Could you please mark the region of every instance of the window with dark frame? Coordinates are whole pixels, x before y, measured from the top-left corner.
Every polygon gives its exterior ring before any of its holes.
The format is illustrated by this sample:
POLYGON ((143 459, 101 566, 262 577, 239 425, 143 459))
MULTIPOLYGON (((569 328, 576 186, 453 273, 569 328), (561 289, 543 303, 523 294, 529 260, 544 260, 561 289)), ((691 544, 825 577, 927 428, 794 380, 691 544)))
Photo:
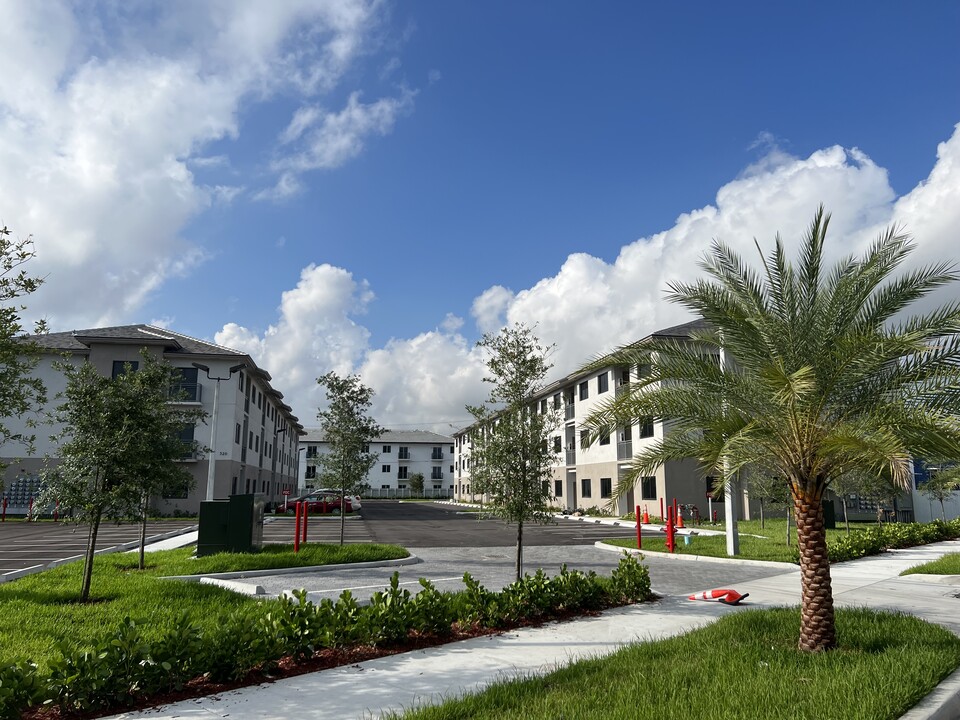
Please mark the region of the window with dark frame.
POLYGON ((644 438, 653 437, 654 433, 654 425, 653 418, 648 416, 640 420, 639 427, 639 437, 644 438))
POLYGON ((579 384, 579 399, 584 400, 588 399, 589 395, 588 383, 589 382, 585 381, 579 384))
POLYGON ((562 497, 563 493, 563 480, 554 480, 554 493, 555 497, 562 497))
POLYGON ((610 445, 610 433, 606 433, 600 436, 599 441, 599 445, 610 445))
POLYGON ((589 478, 581 478, 581 498, 588 498, 592 497, 592 480, 589 478))
POLYGON ((128 370, 131 372, 137 372, 139 365, 139 361, 113 361, 112 368, 112 378, 116 378, 121 375, 125 374, 128 370))
POLYGON ((656 500, 657 498, 656 477, 652 476, 640 477, 641 493, 641 500, 656 500))
POLYGON ((607 392, 609 388, 609 375, 607 371, 597 376, 598 394, 607 392))
POLYGON ((600 494, 601 498, 608 499, 612 497, 612 478, 600 478, 600 494))

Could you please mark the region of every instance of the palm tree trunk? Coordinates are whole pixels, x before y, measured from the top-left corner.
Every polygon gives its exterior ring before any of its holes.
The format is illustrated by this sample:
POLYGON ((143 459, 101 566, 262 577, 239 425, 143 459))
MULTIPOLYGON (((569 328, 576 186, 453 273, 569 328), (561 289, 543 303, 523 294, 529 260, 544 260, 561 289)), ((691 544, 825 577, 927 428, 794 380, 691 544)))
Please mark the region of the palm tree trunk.
POLYGON ((830 572, 830 562, 828 556, 821 498, 816 494, 808 495, 798 493, 794 499, 801 573, 802 603, 799 649, 811 652, 829 650, 836 646, 835 619, 830 572))
POLYGON ((83 575, 80 596, 80 602, 86 602, 89 598, 91 585, 93 564, 94 560, 96 543, 99 527, 102 515, 102 508, 98 508, 91 524, 88 536, 88 544, 85 556, 83 575))

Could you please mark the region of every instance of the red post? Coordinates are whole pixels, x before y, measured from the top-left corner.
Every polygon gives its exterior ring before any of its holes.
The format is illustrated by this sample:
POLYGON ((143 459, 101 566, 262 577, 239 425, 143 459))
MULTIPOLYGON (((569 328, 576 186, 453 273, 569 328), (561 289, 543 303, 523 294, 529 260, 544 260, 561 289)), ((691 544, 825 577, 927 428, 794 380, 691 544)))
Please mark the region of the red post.
POLYGON ((54 522, 58 521, 59 517, 59 500, 57 500, 55 506, 53 517, 54 522))
POLYGON ((302 523, 301 527, 302 531, 302 537, 301 542, 306 543, 307 541, 307 536, 308 532, 307 530, 309 511, 309 502, 303 502, 302 506, 302 523))
POLYGON ((664 512, 664 499, 662 496, 660 499, 660 511, 661 522, 665 522, 666 520, 666 516, 664 512))
POLYGON ((6 511, 8 504, 8 500, 5 495, 2 500, 2 518, 0 518, 0 522, 5 522, 6 511))
POLYGON ((299 552, 301 517, 301 502, 295 502, 295 526, 294 549, 295 554, 299 552))
POLYGON ((33 502, 33 498, 31 495, 29 502, 28 511, 26 519, 27 522, 31 521, 32 513, 33 502))
POLYGON ((714 510, 713 513, 713 519, 712 517, 713 523, 716 523, 718 519, 717 512, 717 510, 714 510))
POLYGON ((673 553, 675 546, 674 525, 673 508, 669 506, 667 508, 667 515, 668 513, 666 528, 666 545, 668 552, 673 553))
POLYGON ((637 547, 638 549, 642 549, 642 536, 640 514, 640 506, 636 505, 635 511, 636 525, 637 547))

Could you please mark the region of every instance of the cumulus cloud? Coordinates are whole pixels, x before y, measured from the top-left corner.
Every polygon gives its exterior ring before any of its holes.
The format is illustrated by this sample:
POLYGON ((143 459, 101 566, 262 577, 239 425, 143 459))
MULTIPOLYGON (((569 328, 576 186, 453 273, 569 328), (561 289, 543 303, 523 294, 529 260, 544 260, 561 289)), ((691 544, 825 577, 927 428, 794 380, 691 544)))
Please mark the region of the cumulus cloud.
MULTIPOLYGON (((477 333, 495 331, 508 322, 521 321, 533 326, 544 343, 555 344, 553 378, 570 373, 594 355, 648 335, 651 331, 691 319, 684 309, 663 300, 667 284, 696 278, 699 262, 715 237, 723 240, 751 262, 757 261, 754 237, 768 250, 778 232, 792 252, 821 202, 833 215, 827 261, 862 251, 890 223, 900 223, 915 236, 917 248, 912 265, 945 259, 957 261, 956 230, 960 225, 960 125, 951 138, 938 146, 936 163, 928 178, 905 196, 896 198, 885 171, 858 149, 824 148, 805 158, 791 157, 778 148, 718 190, 715 203, 680 215, 672 227, 624 246, 613 263, 580 252, 569 256, 556 273, 517 293, 500 286, 491 287, 474 300, 472 311, 477 333)), ((376 391, 374 410, 381 424, 448 432, 469 422, 463 407, 485 398, 483 357, 451 314, 438 330, 407 339, 394 339, 381 348, 369 348, 364 330, 352 322, 350 309, 367 305, 358 299, 370 291, 342 270, 326 267, 321 273, 341 280, 326 292, 327 301, 288 303, 285 293, 279 324, 261 335, 237 333, 237 341, 263 361, 309 426, 320 398, 309 387, 315 377, 330 369, 356 373, 376 391), (336 334, 348 352, 332 353, 319 349, 337 346, 336 334), (304 376, 292 377, 290 367, 311 368, 304 376)), ((314 297, 313 284, 302 280, 293 294, 314 297)), ((230 330, 226 328, 217 341, 231 346, 230 330)))
MULTIPOLYGON (((355 59, 366 50, 383 10, 372 0, 296 0, 271 4, 248 0, 225 3, 0 3, 0 40, 9 61, 0 81, 0 211, 8 227, 36 238, 38 257, 31 270, 49 279, 31 299, 31 314, 46 316, 55 329, 130 321, 149 294, 174 275, 188 273, 209 255, 182 236, 183 229, 197 215, 213 205, 234 203, 245 191, 241 184, 200 183, 193 173, 230 169, 229 154, 206 152, 212 142, 236 139, 241 132, 240 109, 285 93, 310 108, 318 95, 336 86, 355 59), (84 304, 72 301, 82 293, 84 304)), ((365 133, 385 132, 393 121, 393 109, 409 102, 402 97, 364 104, 355 99, 326 125, 326 142, 340 149, 331 152, 341 164, 361 150, 365 133)), ((266 195, 284 198, 298 191, 297 173, 277 168, 278 179, 266 195)))

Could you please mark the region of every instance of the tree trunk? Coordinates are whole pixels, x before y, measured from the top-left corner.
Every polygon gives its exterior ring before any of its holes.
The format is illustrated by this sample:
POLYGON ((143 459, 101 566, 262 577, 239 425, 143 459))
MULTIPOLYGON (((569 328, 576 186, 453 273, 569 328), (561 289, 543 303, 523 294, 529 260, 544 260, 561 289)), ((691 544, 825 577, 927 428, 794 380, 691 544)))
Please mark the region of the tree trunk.
POLYGON ((946 523, 945 510, 944 499, 942 498, 940 499, 941 509, 942 520, 945 524, 946 523))
POLYGON ((141 521, 139 545, 139 553, 138 570, 145 570, 145 546, 147 526, 148 502, 148 495, 144 494, 141 510, 141 521))
POLYGON ((814 493, 806 496, 798 494, 794 499, 800 560, 802 597, 799 648, 806 651, 822 651, 834 648, 836 644, 835 619, 830 572, 830 561, 828 556, 821 498, 814 493))
POLYGON ((849 535, 850 533, 850 529, 848 515, 846 496, 842 496, 842 504, 846 534, 849 535))
POLYGON ((791 544, 790 522, 791 512, 789 506, 787 506, 786 511, 786 543, 789 548, 791 544))
POLYGON ((516 579, 518 580, 522 579, 522 546, 523 526, 523 522, 519 521, 517 528, 517 546, 516 569, 516 579))
POLYGON ((102 508, 98 508, 89 530, 87 552, 86 550, 80 598, 80 602, 85 602, 89 599, 96 542, 100 523, 102 515, 102 508))
POLYGON ((759 510, 760 516, 761 530, 765 529, 765 525, 764 508, 763 500, 761 497, 759 500, 759 510))

